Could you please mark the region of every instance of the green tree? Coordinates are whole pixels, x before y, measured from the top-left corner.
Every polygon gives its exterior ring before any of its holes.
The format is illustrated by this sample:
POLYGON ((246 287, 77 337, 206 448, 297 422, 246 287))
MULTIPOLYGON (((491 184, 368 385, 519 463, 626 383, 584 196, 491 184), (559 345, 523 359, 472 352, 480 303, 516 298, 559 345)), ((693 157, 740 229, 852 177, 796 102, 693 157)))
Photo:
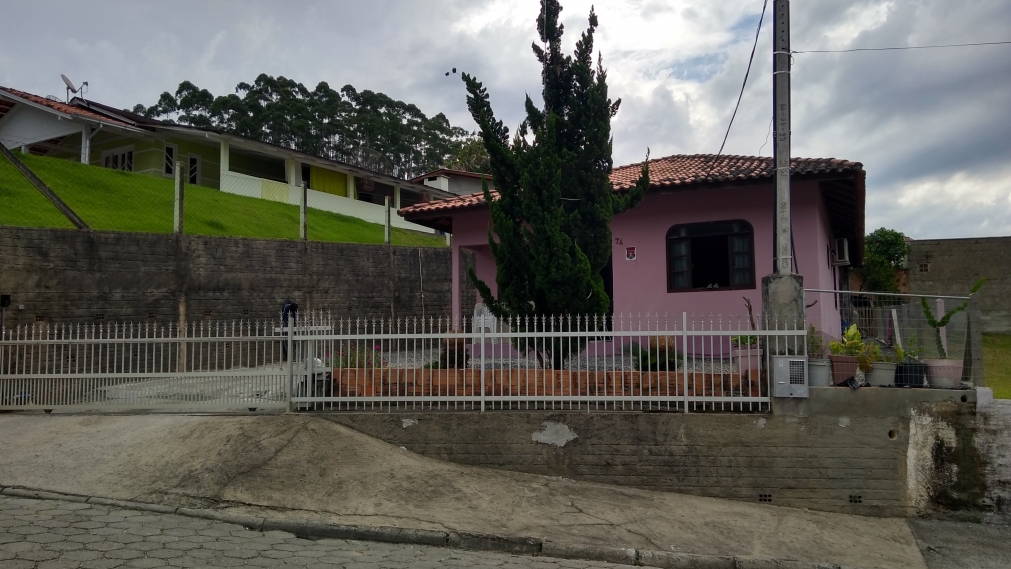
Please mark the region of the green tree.
MULTIPOLYGON (((543 315, 603 315, 610 305, 600 274, 611 258, 612 244, 610 224, 613 215, 638 205, 649 185, 648 160, 644 162, 639 180, 632 190, 616 194, 609 178, 613 166, 610 123, 621 102, 609 100, 605 72, 600 58, 593 62, 593 37, 599 21, 591 8, 588 28, 581 36, 571 57, 561 53, 563 27, 559 22, 561 7, 556 0, 542 0, 536 26, 544 48, 535 43, 532 49, 542 66, 543 108, 538 108, 528 95, 525 101, 526 117, 510 141, 508 129, 493 114, 486 89, 476 78, 463 73, 468 93, 468 107, 481 132, 499 198, 493 201, 485 183, 485 197, 489 204, 492 223, 488 240, 496 265, 497 299, 471 269, 470 277, 492 313, 503 318, 543 315)), ((567 356, 559 345, 547 350, 556 366, 567 356)), ((568 325, 564 319, 554 329, 564 329, 568 325)))
POLYGON ((443 113, 428 117, 416 106, 370 90, 359 91, 349 84, 337 91, 322 81, 312 90, 291 79, 260 74, 253 83, 238 83, 234 93, 217 97, 188 81, 181 82, 174 93, 164 92, 153 106, 136 105, 132 111, 150 117, 205 128, 215 128, 241 136, 290 148, 313 155, 359 165, 395 176, 410 178, 440 167, 456 155, 467 137, 466 130, 451 125, 443 113))
POLYGON ((491 174, 491 168, 490 159, 483 140, 480 135, 475 134, 462 140, 456 152, 448 162, 443 166, 446 168, 487 174, 491 174))
POLYGON ((864 265, 858 270, 863 280, 862 289, 866 291, 881 292, 898 292, 895 270, 901 268, 909 252, 910 248, 905 236, 900 232, 882 227, 867 235, 865 239, 864 265))

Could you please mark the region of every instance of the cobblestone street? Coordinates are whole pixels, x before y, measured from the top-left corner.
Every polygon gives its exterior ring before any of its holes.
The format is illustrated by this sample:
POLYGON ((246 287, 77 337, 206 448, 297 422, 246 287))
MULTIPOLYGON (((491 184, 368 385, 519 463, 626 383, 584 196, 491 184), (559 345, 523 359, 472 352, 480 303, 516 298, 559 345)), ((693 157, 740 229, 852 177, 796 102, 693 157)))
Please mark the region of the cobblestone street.
POLYGON ((448 548, 342 540, 305 540, 284 532, 255 532, 236 525, 169 514, 160 514, 71 502, 0 497, 0 569, 92 568, 219 567, 247 566, 262 567, 394 569, 453 567, 542 568, 623 567, 607 563, 455 550, 448 548))

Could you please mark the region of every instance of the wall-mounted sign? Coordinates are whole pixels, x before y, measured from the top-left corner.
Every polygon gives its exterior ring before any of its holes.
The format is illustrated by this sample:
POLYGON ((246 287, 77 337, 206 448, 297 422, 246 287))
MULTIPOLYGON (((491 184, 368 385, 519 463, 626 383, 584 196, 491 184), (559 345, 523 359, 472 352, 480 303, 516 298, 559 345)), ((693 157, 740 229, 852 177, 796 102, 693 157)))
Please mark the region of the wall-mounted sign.
POLYGON ((636 247, 625 247, 626 255, 626 260, 631 261, 636 260, 636 247))

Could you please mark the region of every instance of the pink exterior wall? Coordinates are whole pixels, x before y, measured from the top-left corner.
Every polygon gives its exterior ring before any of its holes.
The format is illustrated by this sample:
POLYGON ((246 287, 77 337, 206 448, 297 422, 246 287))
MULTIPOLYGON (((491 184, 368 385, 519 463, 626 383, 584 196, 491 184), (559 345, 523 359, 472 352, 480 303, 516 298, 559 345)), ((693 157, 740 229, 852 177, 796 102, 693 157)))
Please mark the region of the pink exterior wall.
MULTIPOLYGON (((613 249, 614 301, 616 314, 666 314, 680 318, 680 314, 742 316, 747 314, 742 296, 750 299, 757 316, 761 311, 761 278, 772 272, 772 220, 774 193, 772 185, 765 185, 732 188, 693 190, 647 195, 638 207, 612 219, 613 249), (736 219, 748 220, 754 231, 755 288, 743 290, 714 290, 667 293, 666 234, 671 225, 736 219), (625 261, 626 247, 636 247, 636 261, 625 261)), ((828 256, 832 237, 827 211, 817 182, 794 183, 792 194, 795 251, 798 270, 804 277, 804 288, 834 289, 834 272, 828 256)), ((476 273, 495 290, 494 263, 487 246, 488 213, 485 209, 455 215, 453 231, 454 255, 461 247, 474 250, 477 257, 476 273)), ((818 303, 807 312, 809 323, 838 337, 839 317, 831 295, 821 294, 808 299, 808 305, 817 299, 818 303)), ((454 308, 454 318, 472 314, 473 306, 454 308)), ((459 299, 459 284, 454 282, 454 298, 459 299)))
POLYGON ((453 303, 453 321, 458 328, 462 316, 472 317, 474 308, 479 298, 461 299, 461 278, 466 278, 465 268, 460 265, 460 249, 467 249, 475 253, 475 271, 478 277, 489 285, 493 294, 497 294, 497 286, 495 280, 495 264, 488 245, 488 229, 490 225, 490 216, 487 208, 453 215, 452 251, 453 265, 453 281, 452 285, 453 303))

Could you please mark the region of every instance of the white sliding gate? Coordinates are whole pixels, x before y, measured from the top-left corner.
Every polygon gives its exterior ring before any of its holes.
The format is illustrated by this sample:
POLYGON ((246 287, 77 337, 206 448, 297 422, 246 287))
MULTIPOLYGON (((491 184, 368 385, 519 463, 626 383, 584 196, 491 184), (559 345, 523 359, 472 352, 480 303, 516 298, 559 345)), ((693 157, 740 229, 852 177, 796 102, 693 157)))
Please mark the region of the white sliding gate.
POLYGON ((0 337, 0 409, 44 408, 114 410, 139 409, 185 410, 230 410, 246 408, 285 408, 287 399, 287 371, 282 358, 282 336, 268 323, 229 323, 219 322, 184 325, 124 324, 52 325, 43 323, 6 330, 0 337))

